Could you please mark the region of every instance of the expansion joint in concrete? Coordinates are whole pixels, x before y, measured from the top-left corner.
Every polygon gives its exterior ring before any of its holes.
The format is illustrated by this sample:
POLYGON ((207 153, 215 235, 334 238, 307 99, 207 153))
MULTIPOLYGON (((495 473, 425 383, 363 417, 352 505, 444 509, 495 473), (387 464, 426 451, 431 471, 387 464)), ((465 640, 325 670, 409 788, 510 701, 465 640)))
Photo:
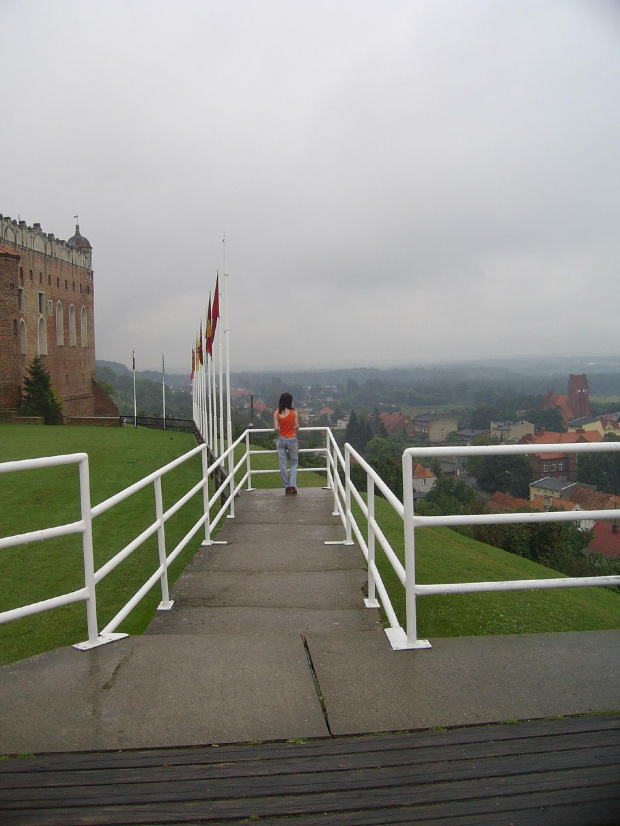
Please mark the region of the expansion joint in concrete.
POLYGON ((331 729, 326 705, 325 701, 314 665, 309 647, 305 636, 302 633, 301 637, 311 673, 314 681, 315 688, 327 729, 330 737, 334 736, 331 729))

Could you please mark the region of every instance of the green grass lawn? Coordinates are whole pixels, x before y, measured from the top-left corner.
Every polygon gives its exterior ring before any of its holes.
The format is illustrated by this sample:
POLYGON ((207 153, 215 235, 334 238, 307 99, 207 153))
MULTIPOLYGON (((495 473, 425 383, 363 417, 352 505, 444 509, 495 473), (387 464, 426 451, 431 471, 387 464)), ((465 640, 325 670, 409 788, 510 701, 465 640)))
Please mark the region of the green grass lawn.
MULTIPOLYGON (((606 589, 592 588, 535 592, 513 592, 423 597, 418 600, 418 635, 427 637, 620 628, 620 596, 606 589)), ((195 447, 192 435, 135 428, 48 427, 0 424, 0 462, 85 451, 90 457, 91 504, 97 504, 195 447)), ((468 539, 445 528, 419 530, 416 535, 417 572, 419 582, 445 582, 534 578, 556 576, 555 572, 517 556, 468 539)), ((80 535, 0 550, 0 610, 5 610, 80 588, 83 584, 82 545, 80 535)), ((77 465, 0 475, 0 537, 79 520, 79 493, 77 465)), ((0 626, 0 664, 87 639, 85 604, 80 602, 0 626)), ((93 522, 97 568, 154 521, 154 489, 150 486, 93 522)), ((157 542, 154 536, 135 552, 97 587, 99 627, 104 627, 158 566, 157 542)), ((163 482, 164 508, 172 505, 200 479, 200 457, 196 457, 170 474, 163 482)), ((202 496, 197 496, 166 524, 167 549, 169 554, 202 513, 202 496)), ((156 586, 118 629, 136 635, 144 631, 162 598, 156 586)), ((383 499, 376 499, 377 518, 398 554, 403 557, 402 522, 383 499)), ((404 591, 378 545, 377 558, 400 621, 404 624, 404 591)), ((169 576, 171 585, 200 546, 203 536, 200 532, 172 565, 169 576)), ((281 488, 279 473, 252 475, 253 487, 281 488)), ((319 487, 325 484, 324 476, 313 472, 299 472, 299 487, 319 487)), ((253 468, 277 470, 276 454, 254 456, 253 468)))
MULTIPOLYGON (((620 628, 620 595, 606 588, 594 587, 536 591, 525 591, 423 596, 418 598, 418 637, 430 637, 484 635, 594 630, 620 628)), ((419 583, 432 584, 474 581, 491 581, 554 578, 562 575, 537 563, 463 536, 447 528, 424 528, 416 530, 416 578, 419 583)), ((404 564, 403 523, 384 499, 377 498, 375 502, 377 521, 404 564)), ((377 562, 400 622, 405 628, 405 591, 377 541, 377 562)), ((364 535, 366 531, 364 523, 360 522, 364 535)))
MULTIPOLYGON (((197 446, 193 435, 150 430, 140 428, 50 427, 19 425, 0 425, 0 462, 86 451, 89 455, 91 502, 95 505, 197 446)), ((83 587, 82 537, 77 535, 0 550, 0 610, 6 610, 83 587)), ((0 474, 0 536, 6 536, 79 520, 79 492, 77 464, 58 468, 0 474)), ((80 602, 0 626, 0 664, 87 639, 85 604, 80 602)), ((93 521, 95 565, 97 569, 155 520, 155 502, 152 484, 93 521)), ((98 620, 102 629, 158 566, 157 539, 153 536, 97 586, 98 620)), ((195 457, 166 476, 162 484, 164 508, 170 507, 201 478, 200 457, 195 457)), ((196 496, 166 523, 166 545, 169 554, 202 513, 202 496, 196 496)), ((141 634, 162 598, 158 588, 154 588, 117 630, 141 634)), ((201 531, 174 562, 168 575, 174 581, 200 545, 201 531)))

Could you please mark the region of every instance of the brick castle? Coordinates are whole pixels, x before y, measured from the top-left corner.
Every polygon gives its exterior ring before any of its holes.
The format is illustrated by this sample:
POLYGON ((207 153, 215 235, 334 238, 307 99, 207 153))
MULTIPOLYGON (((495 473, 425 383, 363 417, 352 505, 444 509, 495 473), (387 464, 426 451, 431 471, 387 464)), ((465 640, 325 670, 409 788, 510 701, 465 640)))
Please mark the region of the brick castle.
POLYGON ((37 222, 31 227, 24 222, 0 214, 0 411, 17 411, 26 369, 36 355, 40 356, 51 376, 55 392, 62 404, 64 417, 118 416, 118 409, 95 382, 94 277, 92 267, 92 247, 76 225, 75 234, 67 241, 59 240, 51 233, 44 233, 37 222))

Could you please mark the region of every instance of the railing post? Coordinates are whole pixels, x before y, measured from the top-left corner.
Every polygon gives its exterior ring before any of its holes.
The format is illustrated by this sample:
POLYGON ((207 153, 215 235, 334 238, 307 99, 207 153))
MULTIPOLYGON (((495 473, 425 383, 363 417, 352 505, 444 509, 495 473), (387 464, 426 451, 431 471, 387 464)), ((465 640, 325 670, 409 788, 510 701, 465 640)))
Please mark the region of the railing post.
POLYGON ((93 646, 98 645, 98 626, 96 600, 96 588, 94 572, 94 560, 92 526, 92 517, 90 497, 89 466, 87 457, 79 462, 79 471, 81 518, 84 523, 83 542, 83 554, 85 587, 88 593, 86 604, 88 639, 86 645, 93 646))
MULTIPOLYGON (((235 516, 235 478, 234 470, 235 464, 234 449, 230 451, 228 458, 228 472, 230 480, 230 512, 227 518, 233 519, 235 516)), ((229 447, 232 442, 229 438, 229 447)))
POLYGON ((345 544, 353 544, 352 539, 351 510, 351 456, 348 443, 345 446, 345 514, 346 518, 345 523, 345 529, 346 533, 345 538, 345 544))
POLYGON ((331 453, 330 449, 331 443, 331 431, 328 426, 325 430, 325 445, 326 467, 326 484, 324 489, 332 490, 335 486, 331 469, 331 453))
POLYGON ((201 453, 202 469, 202 475, 204 483, 203 490, 203 513, 206 514, 206 519, 204 524, 205 532, 204 544, 211 544, 210 508, 209 505, 209 479, 208 472, 209 460, 206 442, 201 453))
POLYGON ((339 503, 338 497, 339 493, 338 489, 339 475, 338 460, 336 448, 334 440, 328 437, 327 454, 328 479, 333 493, 333 505, 332 516, 339 516, 339 511, 338 507, 339 503))
POLYGON ((174 604, 169 597, 168 574, 164 520, 163 518, 164 514, 161 477, 159 475, 154 481, 155 504, 156 512, 156 518, 159 524, 157 530, 159 562, 163 570, 160 578, 162 598, 157 610, 170 610, 174 604))
POLYGON ((364 601, 367 608, 379 608, 379 603, 376 596, 375 580, 373 570, 376 558, 375 547, 375 531, 372 523, 375 517, 375 489, 374 482, 370 474, 367 474, 367 492, 368 526, 367 545, 368 553, 368 593, 367 597, 364 601))
POLYGON ((250 439, 250 435, 251 431, 249 428, 246 432, 246 464, 248 479, 247 486, 247 490, 250 491, 254 490, 252 486, 252 478, 251 459, 250 446, 251 448, 250 439))
POLYGON ((405 547, 406 597, 406 638, 399 648, 431 648, 429 640, 417 640, 417 621, 415 551, 414 507, 413 490, 413 461, 411 456, 405 451, 402 458, 403 476, 404 535, 405 547))

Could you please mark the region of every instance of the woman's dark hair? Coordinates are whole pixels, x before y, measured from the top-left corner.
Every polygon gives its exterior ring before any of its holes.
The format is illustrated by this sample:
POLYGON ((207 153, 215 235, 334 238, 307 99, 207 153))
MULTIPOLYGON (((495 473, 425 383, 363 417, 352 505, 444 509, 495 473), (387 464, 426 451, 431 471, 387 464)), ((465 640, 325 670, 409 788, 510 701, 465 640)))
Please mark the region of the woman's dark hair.
POLYGON ((293 409, 292 405, 293 399, 291 394, 287 392, 281 394, 279 401, 279 413, 282 414, 286 408, 293 409))

